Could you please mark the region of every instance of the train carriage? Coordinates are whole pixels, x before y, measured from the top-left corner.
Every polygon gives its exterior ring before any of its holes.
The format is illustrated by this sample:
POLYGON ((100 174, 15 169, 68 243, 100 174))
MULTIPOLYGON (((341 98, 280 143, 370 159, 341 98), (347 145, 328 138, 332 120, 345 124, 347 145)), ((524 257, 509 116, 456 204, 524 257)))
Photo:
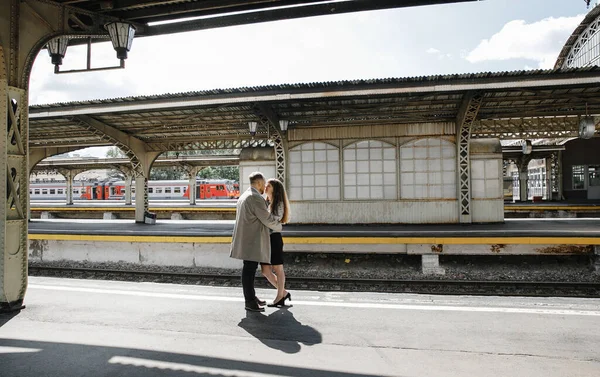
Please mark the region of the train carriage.
MULTIPOLYGON (((121 180, 115 180, 97 183, 87 183, 73 182, 73 199, 78 200, 124 200, 126 192, 125 182, 121 180)), ((239 184, 232 180, 196 180, 196 199, 239 199, 239 184)), ((178 200, 189 199, 189 180, 161 180, 148 182, 148 195, 150 200, 178 200)), ((30 199, 35 200, 66 200, 66 182, 52 182, 48 183, 30 183, 30 199)), ((135 185, 132 185, 132 198, 135 198, 135 185)))

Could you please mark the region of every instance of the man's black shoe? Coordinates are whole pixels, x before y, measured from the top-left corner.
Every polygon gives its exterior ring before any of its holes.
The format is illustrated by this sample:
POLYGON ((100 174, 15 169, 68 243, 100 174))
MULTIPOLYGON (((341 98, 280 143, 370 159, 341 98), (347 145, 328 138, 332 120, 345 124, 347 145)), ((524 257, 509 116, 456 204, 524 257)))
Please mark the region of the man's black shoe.
POLYGON ((247 311, 260 312, 264 312, 265 310, 262 306, 261 308, 255 300, 247 302, 246 301, 245 308, 247 311))
POLYGON ((264 306, 266 305, 266 301, 261 300, 257 297, 255 297, 255 299, 256 303, 260 306, 264 306))

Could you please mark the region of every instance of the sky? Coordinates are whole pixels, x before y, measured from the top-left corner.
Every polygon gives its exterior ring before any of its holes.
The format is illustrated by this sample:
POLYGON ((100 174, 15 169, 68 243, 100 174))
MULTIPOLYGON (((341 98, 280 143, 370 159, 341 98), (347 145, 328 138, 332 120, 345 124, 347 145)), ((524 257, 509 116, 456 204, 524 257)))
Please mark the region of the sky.
MULTIPOLYGON (((551 69, 564 43, 589 10, 583 0, 487 0, 475 2, 395 9, 288 20, 134 39, 125 69, 106 71, 55 75, 46 50, 41 51, 34 64, 30 84, 30 105, 39 104, 193 91, 208 89, 248 87, 274 84, 320 82, 359 79, 423 76, 427 75, 532 69, 551 69)), ((92 45, 92 67, 119 65, 116 53, 108 42, 92 45)), ((68 48, 61 70, 84 68, 86 51, 82 45, 68 48)), ((80 153, 103 158, 107 148, 90 148, 80 153)))

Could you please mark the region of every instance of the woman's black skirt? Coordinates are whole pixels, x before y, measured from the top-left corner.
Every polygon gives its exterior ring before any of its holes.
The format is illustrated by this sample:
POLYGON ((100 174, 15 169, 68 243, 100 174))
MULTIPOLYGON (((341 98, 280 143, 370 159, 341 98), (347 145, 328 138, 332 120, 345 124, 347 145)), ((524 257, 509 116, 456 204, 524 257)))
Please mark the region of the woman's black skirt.
POLYGON ((283 241, 281 233, 270 233, 271 252, 271 256, 270 265, 283 265, 283 241))

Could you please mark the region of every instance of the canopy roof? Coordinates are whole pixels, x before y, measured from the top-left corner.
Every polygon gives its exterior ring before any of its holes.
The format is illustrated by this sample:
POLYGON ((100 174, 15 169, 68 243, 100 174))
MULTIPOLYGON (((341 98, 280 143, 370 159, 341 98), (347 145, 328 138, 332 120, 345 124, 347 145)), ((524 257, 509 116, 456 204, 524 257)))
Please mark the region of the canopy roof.
MULTIPOLYGON (((266 118, 290 120, 290 131, 301 128, 364 125, 384 125, 388 127, 405 127, 408 123, 455 122, 465 95, 475 92, 485 93, 473 132, 473 138, 499 137, 505 139, 577 137, 579 116, 600 114, 600 67, 541 71, 543 70, 363 80, 299 84, 288 84, 246 88, 224 89, 42 105, 30 106, 30 131, 29 140, 31 148, 53 146, 80 147, 103 145, 110 145, 100 134, 89 127, 90 120, 117 130, 146 142, 154 150, 171 150, 186 149, 193 145, 198 149, 201 143, 220 142, 223 148, 237 148, 248 145, 266 144, 269 130, 260 127, 254 140, 249 135, 248 122, 266 118)), ((289 136, 293 141, 293 131, 289 136)))

